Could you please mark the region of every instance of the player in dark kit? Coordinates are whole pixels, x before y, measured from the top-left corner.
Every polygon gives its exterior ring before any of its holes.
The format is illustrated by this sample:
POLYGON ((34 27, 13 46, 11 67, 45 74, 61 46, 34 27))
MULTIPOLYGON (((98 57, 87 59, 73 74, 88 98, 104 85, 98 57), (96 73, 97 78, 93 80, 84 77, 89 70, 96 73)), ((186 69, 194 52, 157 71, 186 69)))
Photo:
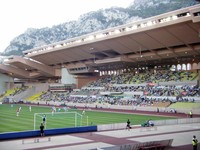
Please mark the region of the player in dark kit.
POLYGON ((44 136, 44 126, 42 122, 40 126, 40 131, 41 137, 44 136))
POLYGON ((130 123, 131 123, 129 119, 128 118, 127 123, 126 129, 129 129, 127 130, 131 129, 130 123))
POLYGON ((44 113, 43 118, 42 120, 44 125, 46 122, 46 115, 44 113))

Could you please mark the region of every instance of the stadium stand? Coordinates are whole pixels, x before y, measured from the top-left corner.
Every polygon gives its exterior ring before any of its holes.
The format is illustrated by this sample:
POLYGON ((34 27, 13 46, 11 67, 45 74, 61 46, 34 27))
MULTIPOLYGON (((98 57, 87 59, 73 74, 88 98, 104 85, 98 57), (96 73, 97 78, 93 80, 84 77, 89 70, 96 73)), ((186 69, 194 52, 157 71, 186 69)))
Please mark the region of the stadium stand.
MULTIPOLYGON (((96 81, 92 82, 80 89, 68 90, 60 91, 60 89, 51 91, 50 88, 51 86, 45 91, 37 93, 43 86, 41 84, 37 84, 30 86, 35 90, 34 94, 30 96, 25 99, 26 101, 35 103, 43 101, 47 104, 51 104, 54 102, 59 102, 63 105, 67 105, 72 102, 74 105, 84 107, 89 104, 93 107, 97 104, 98 107, 110 107, 125 106, 132 107, 132 109, 141 109, 142 106, 149 110, 147 107, 153 107, 158 108, 162 111, 166 111, 171 112, 171 108, 178 110, 180 112, 186 113, 190 109, 194 109, 194 113, 199 112, 197 111, 198 107, 190 107, 182 109, 178 107, 173 108, 173 104, 177 102, 182 102, 199 103, 200 91, 199 87, 195 85, 197 78, 197 74, 194 72, 188 71, 176 71, 164 70, 154 74, 149 74, 150 71, 146 73, 137 73, 137 76, 134 76, 135 81, 131 84, 127 84, 127 80, 131 82, 133 78, 133 73, 130 72, 117 75, 107 75, 102 77, 96 81), (177 80, 177 79, 181 79, 182 77, 185 81, 177 80), (150 79, 154 78, 153 83, 150 79), (125 78, 126 80, 122 80, 120 79, 125 78), (119 84, 119 79, 121 80, 120 84, 119 84), (163 83, 169 83, 166 85, 163 83), (174 80, 176 76, 176 81, 174 80), (162 72, 162 75, 159 73, 162 72), (172 105, 172 107, 169 106, 172 105)), ((30 88, 21 88, 21 95, 23 94, 22 90, 25 89, 24 93, 30 88)), ((16 99, 14 93, 12 98, 16 99)))

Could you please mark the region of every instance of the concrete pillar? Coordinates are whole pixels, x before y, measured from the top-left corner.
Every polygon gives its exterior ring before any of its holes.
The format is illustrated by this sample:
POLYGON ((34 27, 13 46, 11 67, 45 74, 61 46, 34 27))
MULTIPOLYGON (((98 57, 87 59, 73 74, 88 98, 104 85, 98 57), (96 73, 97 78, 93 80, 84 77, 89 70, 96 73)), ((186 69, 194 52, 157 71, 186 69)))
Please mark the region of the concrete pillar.
POLYGON ((0 80, 1 78, 0 83, 0 96, 2 94, 9 89, 13 88, 14 86, 14 79, 11 77, 0 73, 0 80))
POLYGON ((74 75, 69 74, 68 70, 65 68, 61 68, 61 83, 64 84, 76 84, 76 78, 75 80, 74 75))

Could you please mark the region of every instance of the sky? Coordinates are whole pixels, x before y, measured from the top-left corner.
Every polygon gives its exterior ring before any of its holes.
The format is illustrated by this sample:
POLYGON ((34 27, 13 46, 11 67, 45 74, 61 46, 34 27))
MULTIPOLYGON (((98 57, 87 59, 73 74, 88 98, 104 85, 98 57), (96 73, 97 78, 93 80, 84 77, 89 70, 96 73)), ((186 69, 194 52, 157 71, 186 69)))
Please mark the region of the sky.
POLYGON ((56 25, 73 20, 77 20, 81 14, 84 14, 91 11, 95 11, 101 9, 109 8, 113 6, 126 7, 135 0, 2 0, 0 3, 0 16, 1 20, 0 27, 0 52, 3 52, 12 40, 19 35, 25 32, 28 28, 32 28, 53 27, 51 26, 56 25))

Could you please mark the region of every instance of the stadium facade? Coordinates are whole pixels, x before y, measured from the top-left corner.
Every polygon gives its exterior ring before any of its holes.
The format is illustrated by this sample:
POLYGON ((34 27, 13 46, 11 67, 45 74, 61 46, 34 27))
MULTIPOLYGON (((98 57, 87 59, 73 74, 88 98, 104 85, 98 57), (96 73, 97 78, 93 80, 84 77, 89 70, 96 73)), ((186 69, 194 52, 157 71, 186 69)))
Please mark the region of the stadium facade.
POLYGON ((92 81, 97 80, 100 76, 110 74, 119 74, 128 69, 133 69, 138 71, 141 69, 150 69, 162 67, 172 67, 176 70, 181 69, 198 71, 198 78, 197 83, 199 86, 200 76, 200 5, 194 5, 194 6, 186 8, 163 14, 135 22, 85 35, 67 40, 24 51, 22 56, 10 56, 3 60, 0 65, 0 75, 1 81, 0 94, 7 90, 15 86, 15 83, 41 83, 74 85, 78 88, 80 88, 92 81))

